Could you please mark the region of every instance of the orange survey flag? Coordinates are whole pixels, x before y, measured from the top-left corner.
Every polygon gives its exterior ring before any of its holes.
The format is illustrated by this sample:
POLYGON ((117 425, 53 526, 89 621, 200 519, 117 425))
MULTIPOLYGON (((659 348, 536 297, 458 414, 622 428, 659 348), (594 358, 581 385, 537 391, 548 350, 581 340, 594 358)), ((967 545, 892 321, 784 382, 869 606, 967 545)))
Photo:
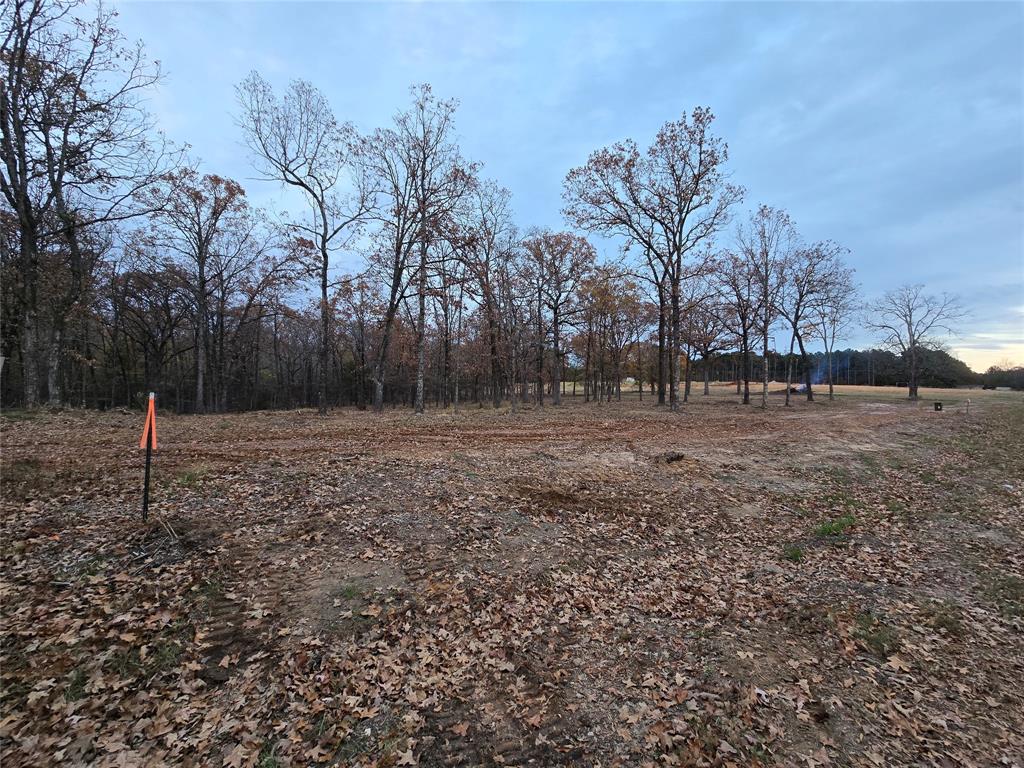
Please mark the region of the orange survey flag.
POLYGON ((149 398, 148 410, 144 429, 140 441, 140 448, 147 448, 147 439, 152 435, 152 440, 151 444, 154 451, 157 447, 157 437, 155 415, 155 395, 151 392, 149 398))

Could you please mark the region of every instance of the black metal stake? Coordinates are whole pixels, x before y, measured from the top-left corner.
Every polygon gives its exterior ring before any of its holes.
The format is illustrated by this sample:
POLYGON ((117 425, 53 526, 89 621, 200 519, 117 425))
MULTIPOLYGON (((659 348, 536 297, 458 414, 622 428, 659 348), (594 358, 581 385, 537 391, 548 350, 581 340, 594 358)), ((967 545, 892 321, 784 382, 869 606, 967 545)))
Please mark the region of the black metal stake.
POLYGON ((147 434, 144 483, 142 514, 142 521, 147 523, 148 515, 150 478, 153 435, 150 429, 147 434))

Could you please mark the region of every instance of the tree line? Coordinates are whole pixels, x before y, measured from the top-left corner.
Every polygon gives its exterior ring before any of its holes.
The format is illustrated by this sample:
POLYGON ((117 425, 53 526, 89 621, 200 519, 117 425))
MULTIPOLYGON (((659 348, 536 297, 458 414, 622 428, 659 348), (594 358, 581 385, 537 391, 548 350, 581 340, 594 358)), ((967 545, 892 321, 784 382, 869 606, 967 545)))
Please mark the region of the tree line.
MULTIPOLYGON (((596 150, 563 179, 565 231, 516 227, 511 194, 460 151, 456 129, 457 103, 420 84, 388 125, 366 132, 336 116, 325 95, 301 79, 278 91, 256 72, 237 85, 236 122, 258 178, 284 187, 304 202, 300 214, 273 215, 253 205, 239 182, 209 170, 159 133, 143 103, 162 73, 120 35, 114 14, 63 0, 14 0, 3 7, 0 102, 0 186, 5 204, 0 213, 2 399, 5 404, 106 407, 139 404, 145 392, 156 390, 164 407, 197 412, 351 404, 380 411, 387 404, 457 406, 465 402, 558 404, 569 387, 587 400, 606 401, 633 387, 674 410, 689 399, 693 380, 734 380, 742 402, 767 404, 770 380, 786 380, 786 395, 813 398, 816 384, 832 385, 855 356, 835 351, 864 311, 846 249, 831 241, 805 242, 787 212, 765 204, 743 211, 745 191, 730 181, 727 144, 715 131, 713 112, 701 106, 664 125, 646 148, 627 140, 596 150), (600 259, 588 236, 611 238, 622 247, 615 258, 600 259), (359 266, 344 274, 339 263, 359 266)), ((868 305, 867 323, 886 344, 870 383, 899 380, 915 398, 936 341, 961 314, 955 299, 904 285, 868 305), (903 376, 879 372, 899 365, 903 376)))

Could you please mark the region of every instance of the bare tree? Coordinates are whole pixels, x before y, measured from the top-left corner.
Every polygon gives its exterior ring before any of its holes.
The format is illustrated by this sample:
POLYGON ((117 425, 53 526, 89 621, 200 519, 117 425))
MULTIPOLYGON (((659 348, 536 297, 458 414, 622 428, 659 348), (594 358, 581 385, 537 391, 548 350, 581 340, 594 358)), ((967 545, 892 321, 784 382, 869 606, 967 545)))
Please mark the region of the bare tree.
POLYGON ((720 271, 724 299, 729 309, 725 317, 726 327, 735 337, 738 342, 741 360, 741 370, 737 382, 737 394, 740 394, 740 387, 742 379, 742 404, 750 404, 750 389, 751 355, 752 335, 756 327, 758 307, 757 273, 750 261, 736 253, 727 253, 721 262, 720 271))
MULTIPOLYGON (((820 242, 809 246, 796 248, 786 260, 783 266, 783 282, 778 301, 779 312, 789 325, 791 333, 789 354, 792 358, 794 345, 798 347, 805 379, 804 384, 808 402, 813 400, 813 385, 805 341, 809 329, 812 335, 819 326, 813 321, 822 319, 820 313, 836 300, 836 282, 848 277, 840 259, 844 249, 832 242, 820 242), (816 316, 812 316, 815 309, 819 312, 816 316)), ((790 392, 792 384, 792 366, 788 365, 787 370, 786 405, 790 405, 790 392)))
POLYGON ((330 254, 348 244, 370 211, 374 198, 361 164, 362 141, 351 124, 338 121, 325 97, 307 81, 294 80, 281 98, 276 96, 271 86, 254 71, 236 88, 241 114, 238 120, 263 179, 281 182, 301 191, 310 207, 310 217, 303 221, 293 221, 290 226, 314 243, 320 282, 320 325, 318 403, 320 415, 327 414, 327 379, 331 337, 331 313, 329 299, 330 254))
POLYGON ((501 284, 506 281, 499 278, 508 273, 506 262, 513 256, 517 241, 517 231, 511 217, 510 193, 493 182, 485 181, 475 187, 467 214, 465 241, 463 256, 470 279, 467 283, 467 292, 480 306, 485 326, 485 336, 490 363, 492 406, 497 409, 501 405, 503 376, 501 351, 503 330, 501 284))
POLYGON ((701 277, 697 284, 691 290, 691 295, 694 299, 686 318, 686 341, 688 348, 700 355, 703 371, 703 395, 710 395, 710 361, 714 355, 728 348, 731 343, 728 324, 730 309, 722 281, 723 266, 718 259, 709 258, 709 272, 701 277))
POLYGON ((79 3, 68 0, 8 0, 0 12, 0 190, 17 217, 20 243, 19 296, 19 330, 25 404, 35 406, 40 400, 39 363, 47 359, 49 400, 56 405, 61 399, 57 374, 64 346, 63 333, 67 317, 82 300, 98 262, 95 238, 89 232, 149 212, 137 202, 137 193, 149 186, 177 160, 154 132, 143 102, 145 93, 160 79, 159 69, 148 62, 140 43, 129 47, 114 24, 115 13, 98 5, 93 16, 81 16, 79 3), (57 295, 42 295, 40 259, 47 248, 59 257, 47 270, 59 269, 64 275, 57 295), (39 313, 44 303, 53 318, 49 329, 42 328, 39 313))
POLYGON ((374 386, 373 409, 379 413, 383 411, 385 366, 391 346, 394 323, 416 272, 410 269, 419 226, 416 210, 416 187, 413 161, 401 139, 392 129, 378 129, 367 145, 366 163, 375 179, 380 202, 372 217, 378 226, 372 236, 368 275, 379 283, 384 293, 382 297, 380 328, 372 357, 371 378, 374 386))
POLYGON ((250 230, 252 225, 250 213, 242 187, 234 181, 214 175, 201 176, 193 168, 183 168, 167 177, 163 184, 151 190, 152 197, 167 199, 166 205, 154 218, 154 226, 138 235, 140 242, 159 247, 183 263, 192 290, 195 315, 196 344, 194 357, 196 390, 195 409, 199 414, 205 412, 208 400, 206 386, 207 361, 210 349, 209 301, 210 297, 210 265, 216 252, 224 250, 225 240, 237 234, 237 230, 250 230))
POLYGON ((761 333, 763 365, 761 407, 766 409, 768 402, 769 367, 768 357, 771 328, 779 316, 778 299, 783 283, 783 266, 794 248, 796 235, 792 222, 786 212, 766 205, 761 205, 746 225, 739 227, 737 237, 740 252, 750 265, 755 279, 757 329, 761 333))
MULTIPOLYGON (((716 298, 718 290, 714 276, 718 266, 714 257, 709 250, 699 260, 700 268, 694 271, 684 285, 682 308, 682 325, 680 331, 684 363, 682 402, 688 402, 691 387, 696 336, 695 331, 695 324, 702 309, 716 298)), ((701 318, 706 322, 708 318, 701 318)))
POLYGON ((630 347, 637 343, 641 329, 649 318, 649 309, 635 277, 618 264, 596 266, 581 283, 579 288, 580 316, 577 324, 581 331, 577 344, 585 349, 587 376, 587 390, 598 404, 615 398, 621 401, 621 385, 630 347))
POLYGON ((822 341, 826 354, 829 400, 834 400, 833 355, 836 341, 843 336, 853 322, 858 302, 858 289, 853 280, 853 270, 846 268, 837 260, 831 265, 820 291, 813 298, 810 304, 809 321, 810 332, 822 341))
MULTIPOLYGON (((645 283, 653 292, 658 316, 656 373, 657 379, 657 404, 665 406, 668 386, 667 377, 668 360, 667 347, 670 299, 669 275, 668 264, 662 261, 648 248, 641 245, 644 254, 643 263, 647 268, 646 272, 641 269, 641 274, 645 283)), ((628 242, 622 250, 628 253, 632 244, 628 242)))
POLYGON ((134 242, 129 242, 123 250, 122 263, 110 265, 110 274, 97 298, 101 323, 106 323, 108 347, 105 357, 120 368, 126 400, 131 400, 127 361, 133 356, 132 346, 141 352, 143 390, 163 388, 169 363, 184 351, 175 342, 179 330, 185 327, 193 308, 187 279, 173 263, 164 268, 156 263, 134 242))
MULTIPOLYGON (((538 297, 538 315, 543 309, 550 313, 553 361, 551 376, 554 387, 552 398, 554 406, 561 403, 562 358, 564 353, 562 334, 564 324, 574 310, 574 304, 581 281, 586 278, 594 266, 596 254, 592 246, 586 239, 570 233, 543 231, 534 234, 523 242, 536 274, 538 297)), ((540 339, 538 360, 543 360, 543 340, 540 339)), ((543 394, 538 381, 538 401, 542 403, 543 394)))
POLYGON ((459 401, 460 352, 462 344, 462 323, 466 285, 468 278, 465 263, 461 256, 464 247, 462 227, 455 227, 448 230, 448 236, 439 244, 439 254, 436 260, 437 289, 434 296, 440 334, 439 345, 439 404, 446 409, 452 401, 457 412, 459 401))
POLYGON ((528 355, 530 320, 533 292, 528 268, 519 238, 515 237, 500 244, 492 279, 497 301, 497 313, 500 331, 500 340, 504 341, 503 353, 507 362, 505 382, 495 384, 506 383, 509 391, 511 410, 515 412, 528 395, 528 355))
POLYGON ((373 177, 378 203, 371 218, 377 225, 371 257, 371 270, 384 285, 387 295, 376 351, 373 356, 374 410, 383 410, 384 367, 391 344, 394 322, 408 293, 414 290, 416 295, 416 314, 412 321, 416 331, 416 413, 423 413, 426 327, 430 271, 445 256, 441 246, 454 228, 453 219, 457 208, 474 184, 474 167, 462 159, 454 142, 455 101, 442 101, 434 97, 428 85, 412 88, 413 106, 395 115, 393 127, 378 129, 366 144, 366 168, 373 177))
POLYGON ((917 401, 921 356, 921 351, 938 345, 938 335, 953 335, 953 325, 965 316, 956 296, 945 293, 938 296, 925 293, 924 285, 905 285, 887 292, 880 298, 868 304, 865 326, 883 335, 883 344, 902 353, 907 366, 909 399, 917 401))
POLYGON ((681 284, 692 274, 683 261, 726 224, 730 207, 742 197, 742 190, 728 183, 725 168, 728 155, 727 144, 710 132, 714 117, 709 108, 695 108, 692 113, 662 126, 649 149, 643 152, 630 139, 592 153, 585 165, 570 171, 564 182, 565 215, 572 223, 590 231, 618 235, 638 244, 660 261, 669 281, 670 305, 669 351, 670 357, 670 401, 673 409, 678 408, 679 356, 681 333, 681 284))
POLYGON ((213 361, 211 382, 212 402, 215 410, 227 410, 231 403, 229 383, 243 362, 243 346, 249 337, 247 329, 255 329, 255 363, 258 368, 258 349, 260 324, 274 295, 295 285, 300 278, 308 276, 308 258, 305 244, 294 240, 282 242, 279 229, 268 221, 261 210, 245 207, 214 243, 208 270, 213 361))
POLYGON ((424 411, 424 387, 426 316, 430 264, 428 255, 451 226, 450 220, 461 199, 467 194, 472 185, 476 168, 462 159, 454 142, 454 114, 458 104, 452 100, 437 100, 428 84, 412 88, 413 106, 396 116, 393 136, 397 141, 394 146, 405 156, 406 172, 412 175, 413 209, 410 213, 416 221, 415 237, 418 246, 419 258, 416 274, 417 313, 416 324, 417 366, 415 402, 414 407, 416 414, 424 411))

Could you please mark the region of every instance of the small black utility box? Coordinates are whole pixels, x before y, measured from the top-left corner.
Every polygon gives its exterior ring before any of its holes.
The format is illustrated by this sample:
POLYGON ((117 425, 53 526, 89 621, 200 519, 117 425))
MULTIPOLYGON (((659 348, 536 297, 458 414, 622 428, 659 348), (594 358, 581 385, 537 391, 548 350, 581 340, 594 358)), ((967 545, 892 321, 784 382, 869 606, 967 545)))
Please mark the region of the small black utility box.
POLYGON ((934 410, 937 411, 942 411, 943 407, 941 402, 935 402, 934 405, 934 410))

